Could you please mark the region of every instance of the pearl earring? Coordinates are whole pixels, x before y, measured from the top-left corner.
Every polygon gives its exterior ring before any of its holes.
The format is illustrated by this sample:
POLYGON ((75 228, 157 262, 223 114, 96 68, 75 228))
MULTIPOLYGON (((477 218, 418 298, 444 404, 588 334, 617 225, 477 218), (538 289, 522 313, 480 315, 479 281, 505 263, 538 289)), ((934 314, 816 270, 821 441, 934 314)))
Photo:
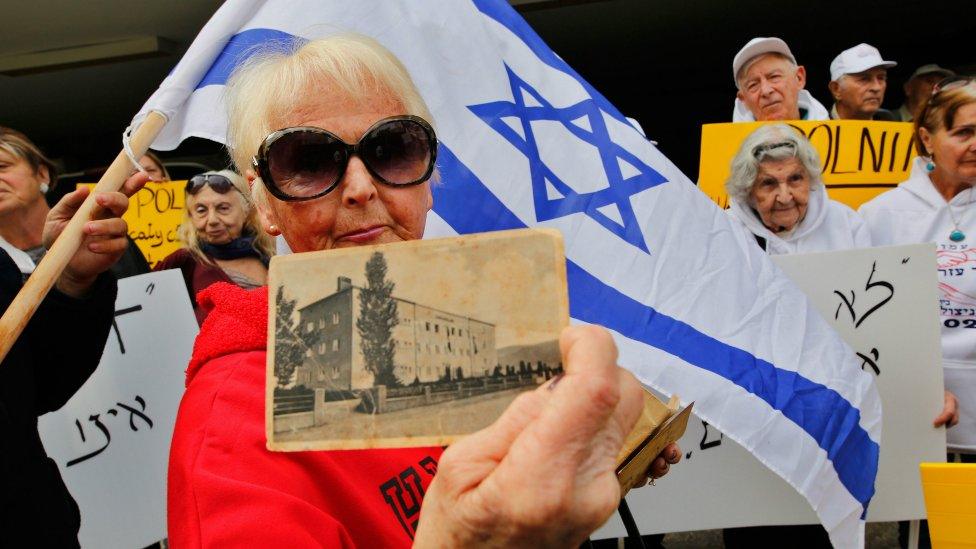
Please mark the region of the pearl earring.
POLYGON ((268 233, 274 236, 278 236, 281 232, 279 228, 275 224, 271 224, 268 228, 268 233))
POLYGON ((46 182, 42 182, 39 186, 39 190, 41 194, 45 194, 48 192, 49 188, 49 184, 46 182))

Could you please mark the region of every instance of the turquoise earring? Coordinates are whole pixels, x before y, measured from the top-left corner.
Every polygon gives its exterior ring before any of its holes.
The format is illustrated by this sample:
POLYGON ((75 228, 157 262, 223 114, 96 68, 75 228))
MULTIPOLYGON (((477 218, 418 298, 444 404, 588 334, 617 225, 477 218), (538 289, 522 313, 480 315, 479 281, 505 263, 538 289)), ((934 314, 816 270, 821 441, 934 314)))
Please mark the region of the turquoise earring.
POLYGON ((926 162, 925 168, 927 172, 932 172, 934 171, 936 166, 932 160, 930 160, 926 162))

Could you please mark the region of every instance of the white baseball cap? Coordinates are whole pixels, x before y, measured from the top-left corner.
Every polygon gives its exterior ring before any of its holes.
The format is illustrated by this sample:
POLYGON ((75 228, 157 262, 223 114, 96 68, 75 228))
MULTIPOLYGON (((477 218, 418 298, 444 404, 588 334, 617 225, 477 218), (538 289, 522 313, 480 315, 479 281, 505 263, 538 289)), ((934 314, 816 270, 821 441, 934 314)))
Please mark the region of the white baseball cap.
POLYGON ((896 66, 896 62, 883 60, 878 49, 865 43, 862 43, 843 51, 831 62, 830 67, 831 80, 836 81, 845 74, 857 74, 876 67, 890 68, 896 66))
POLYGON ((796 60, 785 41, 776 37, 757 37, 752 39, 735 55, 732 66, 734 83, 738 88, 738 79, 740 70, 751 60, 757 56, 769 53, 777 53, 785 56, 791 60, 794 64, 797 64, 796 60))

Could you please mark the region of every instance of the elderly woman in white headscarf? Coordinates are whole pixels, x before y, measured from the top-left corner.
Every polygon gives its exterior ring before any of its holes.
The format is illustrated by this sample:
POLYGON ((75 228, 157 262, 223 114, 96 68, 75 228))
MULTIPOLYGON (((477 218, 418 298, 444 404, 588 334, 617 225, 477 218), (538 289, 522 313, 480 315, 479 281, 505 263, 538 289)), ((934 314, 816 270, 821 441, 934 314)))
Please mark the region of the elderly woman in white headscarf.
POLYGON ((861 218, 848 206, 829 199, 821 179, 819 154, 805 137, 786 124, 770 124, 756 129, 744 140, 731 165, 731 173, 725 184, 730 200, 730 214, 770 255, 826 251, 871 246, 869 231, 861 218))

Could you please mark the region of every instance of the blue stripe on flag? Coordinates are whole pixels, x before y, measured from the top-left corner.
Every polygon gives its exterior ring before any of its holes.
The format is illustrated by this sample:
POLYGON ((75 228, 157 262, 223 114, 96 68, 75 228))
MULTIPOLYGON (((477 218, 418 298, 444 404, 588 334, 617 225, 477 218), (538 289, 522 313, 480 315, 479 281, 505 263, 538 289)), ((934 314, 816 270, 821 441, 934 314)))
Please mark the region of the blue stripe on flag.
POLYGON ((212 85, 224 85, 234 70, 254 54, 261 51, 266 51, 269 46, 287 51, 294 49, 298 43, 304 42, 304 39, 282 31, 263 28, 246 30, 231 37, 221 52, 196 87, 198 89, 212 85))
MULTIPOLYGON (((860 412, 834 390, 806 378, 796 372, 781 369, 742 350, 722 342, 627 296, 598 279, 567 258, 567 271, 571 316, 582 321, 607 327, 629 338, 660 349, 698 367, 719 375, 760 398, 808 433, 828 455, 843 485, 866 509, 873 494, 879 447, 859 424, 860 412)), ((527 226, 497 198, 442 142, 438 154, 438 164, 444 183, 433 187, 435 212, 459 233, 463 234, 522 228, 527 226)))

